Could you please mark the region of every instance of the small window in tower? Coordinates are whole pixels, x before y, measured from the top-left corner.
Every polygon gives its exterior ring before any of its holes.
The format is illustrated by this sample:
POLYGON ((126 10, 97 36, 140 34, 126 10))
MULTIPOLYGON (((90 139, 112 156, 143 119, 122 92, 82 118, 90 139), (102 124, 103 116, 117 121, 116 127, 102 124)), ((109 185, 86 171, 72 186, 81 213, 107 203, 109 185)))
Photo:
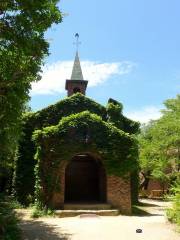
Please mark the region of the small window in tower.
POLYGON ((82 91, 80 89, 76 87, 76 88, 73 89, 74 94, 75 93, 80 92, 82 91))

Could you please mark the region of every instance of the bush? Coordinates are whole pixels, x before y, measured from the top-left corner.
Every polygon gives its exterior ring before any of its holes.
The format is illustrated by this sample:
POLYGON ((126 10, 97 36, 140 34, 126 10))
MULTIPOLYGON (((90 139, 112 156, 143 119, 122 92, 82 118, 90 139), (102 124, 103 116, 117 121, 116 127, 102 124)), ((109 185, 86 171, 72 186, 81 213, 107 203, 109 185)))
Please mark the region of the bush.
POLYGON ((167 216, 170 221, 177 224, 180 228, 180 178, 176 183, 174 187, 172 189, 172 199, 173 203, 172 208, 167 210, 167 216))
POLYGON ((7 240, 19 240, 20 238, 20 231, 18 228, 17 223, 18 225, 18 220, 13 210, 13 207, 4 196, 0 196, 0 239, 7 240))
POLYGON ((37 218, 45 216, 54 216, 54 211, 51 209, 45 209, 47 208, 41 209, 39 208, 35 205, 32 212, 31 217, 33 218, 37 218))

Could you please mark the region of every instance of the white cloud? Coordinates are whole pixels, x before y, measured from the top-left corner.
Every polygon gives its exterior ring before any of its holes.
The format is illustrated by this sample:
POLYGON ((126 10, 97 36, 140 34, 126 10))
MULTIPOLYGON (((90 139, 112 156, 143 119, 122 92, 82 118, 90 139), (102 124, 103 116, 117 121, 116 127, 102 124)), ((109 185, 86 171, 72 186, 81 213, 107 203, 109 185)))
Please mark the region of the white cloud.
POLYGON ((147 123, 151 120, 155 120, 159 118, 160 118, 161 115, 160 108, 153 106, 148 106, 146 107, 145 107, 141 109, 130 112, 126 112, 125 116, 126 115, 129 118, 133 120, 138 121, 142 123, 147 123))
MULTIPOLYGON (((41 81, 32 83, 32 86, 31 95, 42 94, 50 94, 61 93, 65 91, 65 81, 66 79, 70 79, 71 74, 73 65, 73 61, 63 61, 61 62, 56 62, 50 65, 43 67, 42 77, 41 81)), ((81 63, 84 79, 89 81, 88 86, 89 87, 93 87, 97 85, 101 84, 110 78, 111 76, 116 75, 121 75, 128 74, 132 69, 135 65, 135 64, 127 61, 108 63, 102 63, 90 61, 82 61, 81 63)))

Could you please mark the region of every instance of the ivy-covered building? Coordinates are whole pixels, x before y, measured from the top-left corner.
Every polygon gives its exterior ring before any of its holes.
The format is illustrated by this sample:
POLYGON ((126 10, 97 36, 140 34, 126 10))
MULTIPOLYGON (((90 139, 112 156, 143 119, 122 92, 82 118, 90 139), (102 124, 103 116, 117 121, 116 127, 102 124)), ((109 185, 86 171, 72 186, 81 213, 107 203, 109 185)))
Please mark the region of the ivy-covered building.
POLYGON ((123 108, 122 104, 110 98, 106 107, 99 104, 85 96, 88 81, 84 80, 77 51, 74 63, 71 79, 66 81, 66 88, 68 97, 35 113, 27 113, 23 119, 23 135, 20 142, 18 155, 16 161, 16 166, 14 180, 14 186, 17 197, 20 202, 27 204, 34 198, 41 208, 44 206, 57 209, 63 209, 66 203, 108 203, 117 208, 124 213, 131 213, 132 200, 137 196, 137 187, 136 180, 138 151, 136 141, 134 135, 139 131, 139 124, 123 116, 122 112, 123 108))

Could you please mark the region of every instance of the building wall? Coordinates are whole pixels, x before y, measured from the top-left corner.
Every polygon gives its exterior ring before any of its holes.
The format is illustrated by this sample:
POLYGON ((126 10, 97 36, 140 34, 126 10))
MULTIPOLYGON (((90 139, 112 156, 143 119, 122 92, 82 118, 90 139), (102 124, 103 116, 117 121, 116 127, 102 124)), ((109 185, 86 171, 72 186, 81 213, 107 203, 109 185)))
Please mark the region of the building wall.
POLYGON ((107 179, 107 201, 114 207, 119 209, 121 213, 127 214, 131 214, 131 194, 130 181, 127 177, 127 180, 117 176, 108 176, 107 179))
POLYGON ((53 208, 58 209, 63 209, 65 194, 65 170, 68 163, 69 162, 62 162, 60 166, 59 173, 60 178, 60 182, 59 187, 60 187, 59 192, 54 193, 51 204, 53 208))
POLYGON ((160 181, 151 179, 149 182, 147 190, 150 194, 153 190, 163 190, 161 191, 165 190, 165 192, 168 188, 169 187, 167 183, 162 184, 160 181))

